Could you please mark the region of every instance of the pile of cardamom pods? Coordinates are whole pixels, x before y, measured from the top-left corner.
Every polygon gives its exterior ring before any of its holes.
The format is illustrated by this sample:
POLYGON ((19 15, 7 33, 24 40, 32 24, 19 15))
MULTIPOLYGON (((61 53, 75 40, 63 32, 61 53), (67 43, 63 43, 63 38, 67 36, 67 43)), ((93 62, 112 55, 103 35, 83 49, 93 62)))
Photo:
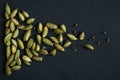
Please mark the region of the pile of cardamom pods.
MULTIPOLYGON (((59 51, 64 52, 66 48, 70 46, 72 42, 70 41, 83 40, 84 40, 85 36, 85 33, 83 32, 79 33, 79 35, 78 37, 73 34, 66 33, 66 32, 67 32, 66 26, 63 24, 59 25, 52 23, 49 22, 44 25, 40 22, 38 22, 37 29, 36 39, 34 40, 31 36, 34 29, 33 23, 35 22, 35 18, 31 18, 28 12, 23 10, 24 11, 18 11, 18 9, 17 8, 12 10, 11 9, 7 3, 5 6, 5 16, 6 20, 5 25, 5 32, 4 43, 6 46, 6 54, 5 71, 6 75, 11 75, 13 70, 20 70, 22 66, 22 62, 23 63, 27 65, 31 65, 32 60, 37 61, 42 61, 44 56, 47 55, 55 56, 58 50, 59 51), (50 50, 44 49, 46 48, 40 48, 42 47, 41 44, 45 44, 53 48, 50 50), (52 36, 48 36, 48 32, 49 30, 53 31, 53 33, 58 37, 52 36), (19 37, 19 32, 22 31, 24 32, 23 38, 21 40, 19 37), (22 56, 21 52, 22 50, 26 52, 22 56), (64 40, 64 37, 69 38, 67 39, 69 40, 64 40), (26 24, 19 24, 23 22, 26 24), (65 36, 63 36, 63 35, 65 32, 65 36)), ((84 44, 83 46, 88 49, 90 50, 94 50, 94 47, 90 44, 84 44)))

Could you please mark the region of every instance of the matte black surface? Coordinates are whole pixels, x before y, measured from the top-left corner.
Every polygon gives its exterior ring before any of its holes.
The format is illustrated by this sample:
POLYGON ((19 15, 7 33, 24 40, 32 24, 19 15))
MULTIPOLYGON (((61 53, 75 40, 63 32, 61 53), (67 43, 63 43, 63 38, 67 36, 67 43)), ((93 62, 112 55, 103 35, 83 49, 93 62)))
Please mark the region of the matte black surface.
POLYGON ((120 38, 119 34, 120 30, 120 0, 0 0, 0 80, 120 80, 120 38), (12 75, 8 77, 4 74, 5 51, 5 45, 3 44, 4 32, 4 9, 5 3, 9 3, 9 4, 12 9, 17 8, 20 10, 25 10, 29 12, 31 16, 37 18, 36 22, 40 21, 44 23, 45 22, 51 22, 59 24, 65 23, 67 26, 68 33, 72 33, 73 29, 76 29, 79 32, 84 30, 86 34, 86 38, 93 34, 96 36, 96 39, 92 41, 74 41, 72 42, 72 46, 76 46, 77 50, 76 52, 72 51, 71 48, 67 48, 65 53, 58 52, 57 56, 54 57, 48 56, 45 57, 43 62, 39 63, 37 62, 33 62, 31 66, 29 66, 23 65, 21 70, 17 71, 14 71, 12 75), (85 42, 92 43, 95 47, 95 51, 90 51, 85 49, 80 46, 80 44, 85 42), (105 38, 107 38, 108 36, 111 40, 111 43, 109 44, 105 42, 105 38), (93 43, 100 40, 101 44, 100 46, 97 45, 93 43), (105 31, 108 33, 106 37, 100 32, 105 31), (77 22, 79 26, 75 28, 72 25, 77 22))

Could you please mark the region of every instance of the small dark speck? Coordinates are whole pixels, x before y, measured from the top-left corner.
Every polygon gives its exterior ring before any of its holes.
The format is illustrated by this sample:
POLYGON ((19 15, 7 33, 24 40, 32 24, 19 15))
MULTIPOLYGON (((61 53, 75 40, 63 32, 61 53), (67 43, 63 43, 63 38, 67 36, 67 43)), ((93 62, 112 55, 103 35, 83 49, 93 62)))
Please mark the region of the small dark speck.
POLYGON ((97 41, 96 44, 100 45, 102 43, 99 41, 97 41))
POLYGON ((76 27, 78 26, 78 25, 77 23, 72 26, 76 27))
POLYGON ((104 31, 103 30, 103 34, 106 35, 108 33, 104 31))
POLYGON ((106 42, 108 42, 109 44, 110 40, 109 38, 108 38, 106 38, 106 42))

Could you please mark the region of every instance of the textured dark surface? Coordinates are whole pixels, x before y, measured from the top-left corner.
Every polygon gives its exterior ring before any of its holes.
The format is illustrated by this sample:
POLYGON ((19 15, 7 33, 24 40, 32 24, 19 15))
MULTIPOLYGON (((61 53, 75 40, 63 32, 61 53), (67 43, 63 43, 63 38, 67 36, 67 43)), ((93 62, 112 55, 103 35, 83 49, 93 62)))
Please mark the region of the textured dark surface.
POLYGON ((0 0, 0 80, 120 80, 120 39, 119 35, 120 29, 120 1, 118 0, 0 0), (33 62, 31 66, 27 66, 23 65, 21 70, 17 71, 14 71, 12 75, 8 77, 4 74, 5 51, 5 45, 3 44, 4 30, 4 22, 5 20, 3 16, 4 16, 4 9, 5 3, 9 3, 9 4, 12 9, 17 8, 20 10, 25 10, 29 12, 31 16, 37 18, 36 22, 40 21, 43 22, 51 22, 59 24, 63 23, 67 25, 67 32, 70 33, 75 29, 80 32, 81 31, 85 31, 86 35, 86 38, 93 34, 96 36, 96 40, 90 41, 95 47, 95 51, 89 51, 81 47, 81 43, 88 42, 89 44, 89 41, 73 41, 73 42, 72 46, 76 46, 77 50, 76 52, 72 51, 71 48, 67 48, 65 53, 58 52, 57 56, 54 57, 48 56, 45 57, 43 62, 39 63, 37 62, 33 62), (107 38, 108 36, 111 40, 111 43, 109 44, 105 42, 105 38, 107 38), (78 28, 74 28, 71 26, 75 23, 79 24, 78 28), (101 44, 100 46, 97 45, 93 43, 100 40, 101 44), (108 33, 107 36, 106 36, 101 33, 102 31, 106 31, 108 33))

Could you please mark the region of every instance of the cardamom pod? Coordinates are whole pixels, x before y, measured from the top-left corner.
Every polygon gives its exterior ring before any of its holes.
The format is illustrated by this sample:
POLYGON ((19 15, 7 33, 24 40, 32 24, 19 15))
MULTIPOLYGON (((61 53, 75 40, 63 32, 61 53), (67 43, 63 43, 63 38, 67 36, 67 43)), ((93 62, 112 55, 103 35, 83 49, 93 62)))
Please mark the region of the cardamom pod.
POLYGON ((55 29, 59 27, 55 24, 51 23, 47 22, 49 23, 46 23, 46 26, 50 29, 55 29))
POLYGON ((37 34, 36 37, 37 42, 40 44, 41 44, 41 35, 37 34))
POLYGON ((54 33, 57 34, 62 34, 64 32, 62 30, 57 28, 58 29, 54 29, 54 33))
POLYGON ((33 39, 31 39, 33 38, 29 39, 27 43, 27 47, 28 49, 32 47, 33 45, 33 39))
POLYGON ((27 24, 32 24, 35 20, 35 18, 30 18, 27 20, 27 24))
POLYGON ((43 59, 44 58, 37 56, 39 57, 33 57, 33 60, 38 61, 42 61, 43 59))
POLYGON ((79 39, 82 40, 84 40, 85 36, 85 33, 83 32, 82 31, 79 35, 79 39))
POLYGON ((61 34, 58 35, 58 40, 60 43, 63 42, 63 35, 61 34))
POLYGON ((29 14, 25 11, 22 11, 22 15, 23 14, 25 18, 29 18, 29 14))
POLYGON ((8 2, 5 7, 5 10, 8 15, 10 15, 11 11, 10 6, 9 8, 8 2))
POLYGON ((18 9, 14 9, 11 13, 10 16, 11 18, 15 17, 18 11, 18 9))
POLYGON ((84 47, 90 50, 94 50, 94 47, 90 44, 83 44, 84 47))
POLYGON ((71 42, 70 41, 66 41, 63 45, 64 49, 65 47, 69 47, 71 44, 71 42))
POLYGON ((54 47, 60 51, 64 52, 66 50, 59 44, 55 43, 54 46, 54 47))
POLYGON ((18 14, 19 18, 21 21, 25 21, 25 19, 22 13, 19 12, 18 14))
POLYGON ((23 38, 24 41, 28 41, 29 37, 30 39, 31 34, 31 30, 29 30, 25 32, 23 38))
POLYGON ((17 19, 13 18, 11 20, 15 25, 19 25, 19 21, 18 23, 17 19))
POLYGON ((55 43, 59 43, 58 39, 56 37, 52 36, 49 37, 51 41, 55 43))
POLYGON ((48 45, 53 46, 53 45, 52 41, 48 40, 50 39, 44 38, 42 39, 43 43, 44 43, 48 45))
POLYGON ((48 55, 49 54, 47 50, 43 49, 42 49, 38 52, 43 55, 48 55))
POLYGON ((12 33, 10 33, 6 35, 4 39, 4 43, 5 43, 11 39, 12 35, 12 33))
POLYGON ((42 34, 42 38, 46 37, 48 34, 48 28, 45 26, 43 29, 42 34))
POLYGON ((66 26, 63 24, 62 25, 61 23, 60 28, 63 32, 66 32, 66 26))
POLYGON ((24 49, 24 45, 22 41, 18 38, 17 37, 17 42, 20 49, 24 49))
POLYGON ((55 56, 56 54, 57 49, 56 51, 56 49, 52 49, 51 51, 50 49, 50 55, 55 56))
POLYGON ((41 22, 39 22, 37 27, 38 31, 38 33, 41 33, 43 29, 43 26, 41 22))
POLYGON ((31 58, 33 57, 33 56, 32 52, 28 49, 26 47, 26 55, 31 58))
POLYGON ((77 38, 72 34, 67 34, 66 36, 71 40, 77 40, 77 38))

